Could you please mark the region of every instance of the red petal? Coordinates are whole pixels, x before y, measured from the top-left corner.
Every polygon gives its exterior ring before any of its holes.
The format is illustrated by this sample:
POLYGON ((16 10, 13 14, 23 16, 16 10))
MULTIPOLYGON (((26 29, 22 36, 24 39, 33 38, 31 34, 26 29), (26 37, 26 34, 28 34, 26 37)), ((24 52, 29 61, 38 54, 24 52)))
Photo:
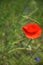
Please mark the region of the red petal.
POLYGON ((22 29, 26 36, 30 38, 35 38, 39 37, 41 33, 41 29, 39 25, 35 23, 29 23, 31 24, 27 24, 22 27, 22 29))

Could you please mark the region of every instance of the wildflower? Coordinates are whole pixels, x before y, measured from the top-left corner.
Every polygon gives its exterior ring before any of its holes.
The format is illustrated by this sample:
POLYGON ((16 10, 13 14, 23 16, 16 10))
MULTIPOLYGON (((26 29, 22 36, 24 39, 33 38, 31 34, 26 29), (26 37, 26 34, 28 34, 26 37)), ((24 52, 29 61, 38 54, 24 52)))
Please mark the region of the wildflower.
POLYGON ((34 59, 37 61, 41 60, 40 59, 37 55, 34 59))
POLYGON ((41 35, 41 31, 42 31, 40 26, 38 24, 34 23, 29 23, 25 25, 22 27, 23 32, 25 33, 26 37, 31 38, 37 38, 41 35))

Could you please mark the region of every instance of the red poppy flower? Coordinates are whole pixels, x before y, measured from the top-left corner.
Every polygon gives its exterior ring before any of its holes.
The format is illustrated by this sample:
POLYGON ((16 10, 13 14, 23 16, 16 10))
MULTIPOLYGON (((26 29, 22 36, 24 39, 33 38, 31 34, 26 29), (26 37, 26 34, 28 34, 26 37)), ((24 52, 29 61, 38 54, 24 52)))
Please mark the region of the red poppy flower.
POLYGON ((41 28, 38 24, 34 23, 31 23, 24 25, 22 28, 23 31, 28 38, 38 38, 41 34, 41 28))

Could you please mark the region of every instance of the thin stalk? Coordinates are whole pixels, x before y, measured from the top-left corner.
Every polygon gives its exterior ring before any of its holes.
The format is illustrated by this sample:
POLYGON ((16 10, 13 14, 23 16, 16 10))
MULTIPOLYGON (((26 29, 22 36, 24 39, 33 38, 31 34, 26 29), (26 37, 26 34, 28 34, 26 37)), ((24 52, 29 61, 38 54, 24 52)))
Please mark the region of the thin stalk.
POLYGON ((27 44, 25 48, 15 48, 14 50, 14 48, 7 53, 9 53, 13 52, 15 50, 21 50, 28 49, 28 45, 30 44, 32 39, 30 39, 28 44, 27 44))
POLYGON ((28 16, 30 16, 34 14, 38 9, 37 7, 35 10, 31 12, 28 16))
POLYGON ((31 43, 32 39, 30 39, 28 43, 25 47, 26 48, 28 48, 28 45, 31 43))
POLYGON ((39 24, 40 24, 37 20, 30 17, 28 17, 29 19, 39 24))

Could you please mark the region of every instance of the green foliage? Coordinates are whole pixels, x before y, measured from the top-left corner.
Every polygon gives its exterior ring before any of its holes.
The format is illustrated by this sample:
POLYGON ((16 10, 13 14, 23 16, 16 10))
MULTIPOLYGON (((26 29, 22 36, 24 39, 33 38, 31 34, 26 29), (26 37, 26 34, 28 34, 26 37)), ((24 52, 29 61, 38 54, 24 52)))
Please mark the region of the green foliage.
POLYGON ((0 65, 35 65, 36 64, 37 65, 38 61, 37 63, 34 59, 35 56, 39 55, 39 56, 41 60, 39 61, 43 60, 43 34, 39 37, 41 38, 36 39, 30 42, 32 43, 28 44, 32 46, 32 51, 25 49, 24 49, 27 44, 29 43, 29 39, 27 39, 23 33, 21 28, 22 26, 23 25, 27 23, 32 22, 40 23, 40 25, 42 28, 43 31, 43 0, 0 0, 0 65), (40 45, 40 47, 37 46, 40 45))

